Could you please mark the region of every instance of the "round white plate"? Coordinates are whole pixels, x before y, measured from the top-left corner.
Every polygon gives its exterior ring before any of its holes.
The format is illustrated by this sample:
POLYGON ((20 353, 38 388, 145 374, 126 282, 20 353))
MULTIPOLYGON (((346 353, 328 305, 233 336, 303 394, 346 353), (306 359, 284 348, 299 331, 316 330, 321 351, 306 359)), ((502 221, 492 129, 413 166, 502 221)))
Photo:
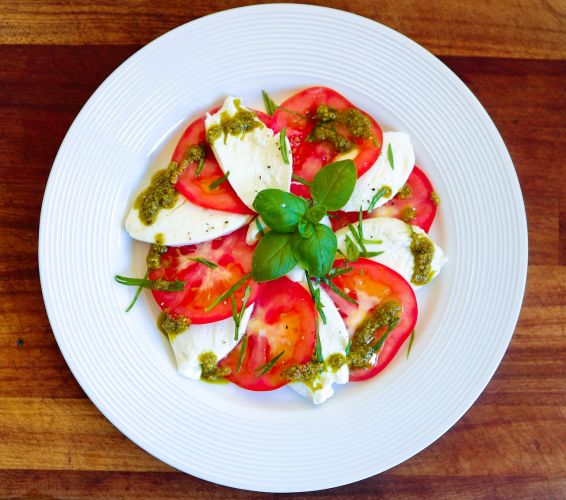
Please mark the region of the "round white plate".
POLYGON ((41 215, 39 258, 43 293, 52 328, 66 360, 81 386, 104 415, 121 431, 145 450, 172 466, 209 481, 244 489, 274 492, 306 491, 338 486, 368 477, 401 463, 433 442, 459 419, 479 395, 497 368, 513 333, 523 297, 527 262, 527 237, 525 213, 517 177, 503 141, 484 109, 462 82, 436 58, 406 37, 367 19, 339 11, 303 5, 265 5, 232 10, 199 19, 162 36, 127 60, 101 85, 77 117, 61 146, 49 179, 41 215), (419 294, 420 315, 410 360, 403 351, 384 373, 372 381, 340 387, 333 399, 317 408, 288 389, 258 395, 230 386, 204 384, 179 377, 169 347, 155 327, 156 309, 145 296, 128 315, 123 312, 134 292, 113 282, 114 274, 143 275, 146 245, 132 242, 122 227, 125 215, 148 169, 165 165, 175 140, 190 119, 219 102, 227 94, 236 94, 259 106, 261 88, 277 97, 313 83, 331 86, 377 118, 385 128, 410 132, 420 163, 443 200, 432 233, 450 258, 439 278, 419 294))

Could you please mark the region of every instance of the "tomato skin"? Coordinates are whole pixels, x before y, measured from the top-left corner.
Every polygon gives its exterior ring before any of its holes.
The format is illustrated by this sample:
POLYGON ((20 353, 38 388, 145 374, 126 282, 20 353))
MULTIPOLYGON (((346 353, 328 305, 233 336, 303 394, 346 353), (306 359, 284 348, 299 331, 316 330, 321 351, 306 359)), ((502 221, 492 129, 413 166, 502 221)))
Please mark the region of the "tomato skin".
MULTIPOLYGON (((433 187, 429 179, 419 167, 415 166, 410 175, 407 182, 411 187, 413 195, 409 198, 405 199, 400 199, 398 194, 384 205, 376 209, 370 213, 364 211, 364 218, 383 217, 391 217, 403 220, 403 211, 408 207, 416 207, 416 216, 410 223, 413 225, 421 227, 425 232, 428 232, 434 220, 437 210, 437 205, 432 199, 433 187)), ((345 212, 339 211, 333 213, 331 219, 332 227, 334 231, 346 226, 350 223, 358 221, 359 214, 355 212, 345 212)))
MULTIPOLYGON (((178 143, 172 156, 171 160, 180 163, 183 159, 186 151, 192 146, 204 143, 206 153, 205 160, 199 176, 195 177, 198 161, 189 164, 175 186, 176 190, 193 203, 202 207, 240 214, 251 214, 255 213, 242 202, 228 182, 224 182, 213 190, 209 188, 210 184, 219 179, 224 175, 210 147, 206 142, 205 116, 201 116, 188 126, 178 143)), ((267 126, 271 126, 271 117, 263 112, 256 111, 258 118, 267 126)), ((219 108, 211 109, 210 114, 217 112, 219 108)))
MULTIPOLYGON (((365 369, 355 369, 350 372, 350 381, 362 381, 372 378, 382 371, 392 360, 413 330, 418 316, 418 308, 415 294, 409 283, 399 274, 386 266, 361 257, 358 261, 351 263, 340 260, 335 262, 334 267, 354 267, 353 271, 334 278, 332 282, 343 291, 348 290, 348 295, 355 299, 359 298, 358 293, 361 289, 370 296, 383 301, 394 299, 399 301, 403 307, 400 321, 386 339, 375 366, 365 369)), ((345 300, 326 287, 327 291, 335 302, 346 323, 358 312, 358 307, 345 300)))
MULTIPOLYGON (((247 227, 243 227, 229 235, 199 244, 180 247, 170 247, 160 258, 161 268, 151 271, 149 278, 155 280, 160 278, 171 281, 177 279, 185 282, 184 290, 179 292, 167 292, 152 290, 153 297, 161 309, 174 316, 182 316, 189 319, 194 324, 210 323, 228 318, 232 315, 230 299, 221 303, 208 312, 204 309, 245 275, 251 272, 252 255, 255 246, 248 246, 245 242, 247 227), (216 268, 212 269, 199 262, 190 260, 190 258, 202 257, 216 264, 216 268)), ((247 305, 254 303, 259 286, 251 279, 247 283, 252 289, 247 305)), ((246 283, 233 294, 240 310, 246 283)))
MULTIPOLYGON (((359 177, 369 169, 377 160, 382 149, 383 134, 381 128, 373 118, 355 106, 344 97, 332 89, 324 87, 310 87, 295 94, 282 103, 274 114, 272 120, 272 128, 276 133, 286 127, 286 134, 289 141, 293 155, 293 172, 307 181, 311 181, 319 170, 334 160, 339 155, 329 143, 312 143, 305 140, 315 125, 315 120, 308 118, 314 115, 318 106, 324 104, 339 110, 354 108, 366 115, 371 120, 374 140, 370 139, 356 138, 350 135, 349 138, 360 151, 354 160, 359 177)), ((291 191, 298 195, 310 197, 308 188, 301 184, 294 182, 291 187, 291 191)))
POLYGON ((315 324, 315 307, 309 292, 298 283, 293 282, 285 277, 260 284, 253 312, 246 330, 247 340, 246 350, 240 370, 236 372, 242 341, 219 363, 220 367, 229 367, 232 371, 226 378, 240 387, 254 391, 270 391, 286 385, 289 381, 282 373, 290 366, 307 363, 313 356, 316 341, 315 324), (270 371, 262 376, 258 376, 259 369, 283 351, 285 351, 270 371))

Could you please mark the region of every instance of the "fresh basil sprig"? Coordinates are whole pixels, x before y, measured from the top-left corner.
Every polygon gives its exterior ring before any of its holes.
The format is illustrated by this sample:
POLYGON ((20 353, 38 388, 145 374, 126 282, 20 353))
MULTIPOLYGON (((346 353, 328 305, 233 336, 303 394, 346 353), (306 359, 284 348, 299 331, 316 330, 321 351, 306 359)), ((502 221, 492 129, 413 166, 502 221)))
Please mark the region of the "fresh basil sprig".
POLYGON ((259 192, 254 201, 253 206, 264 222, 271 230, 262 237, 253 255, 252 272, 254 279, 259 282, 277 279, 291 270, 297 263, 314 278, 320 278, 326 275, 332 267, 337 252, 337 240, 332 230, 320 222, 329 210, 338 210, 344 206, 352 195, 357 178, 356 166, 352 160, 342 160, 328 165, 320 170, 309 185, 313 199, 308 201, 294 194, 275 189, 267 189, 259 192))

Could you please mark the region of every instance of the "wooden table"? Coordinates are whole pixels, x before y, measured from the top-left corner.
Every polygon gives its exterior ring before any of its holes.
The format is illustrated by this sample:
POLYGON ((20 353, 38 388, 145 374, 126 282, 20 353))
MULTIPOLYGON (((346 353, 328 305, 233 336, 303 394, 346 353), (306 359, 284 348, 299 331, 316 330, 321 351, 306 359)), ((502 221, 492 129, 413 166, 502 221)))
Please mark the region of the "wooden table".
MULTIPOLYGON (((256 498, 260 495, 220 487, 178 472, 153 458, 119 433, 91 404, 68 369, 55 342, 43 305, 37 269, 37 238, 41 201, 49 171, 64 134, 88 97, 111 71, 147 42, 178 25, 215 11, 254 2, 223 0, 170 1, 132 0, 113 2, 22 0, 0 0, 0 456, 0 496, 106 497, 256 498)), ((497 373, 478 401, 448 433, 423 452, 384 474, 355 484, 312 495, 337 498, 416 497, 501 498, 566 498, 566 136, 566 0, 434 1, 384 0, 325 0, 314 2, 354 12, 384 23, 416 40, 441 58, 471 88, 492 116, 511 152, 522 186, 528 215, 530 247, 528 284, 522 312, 512 343, 497 373)))

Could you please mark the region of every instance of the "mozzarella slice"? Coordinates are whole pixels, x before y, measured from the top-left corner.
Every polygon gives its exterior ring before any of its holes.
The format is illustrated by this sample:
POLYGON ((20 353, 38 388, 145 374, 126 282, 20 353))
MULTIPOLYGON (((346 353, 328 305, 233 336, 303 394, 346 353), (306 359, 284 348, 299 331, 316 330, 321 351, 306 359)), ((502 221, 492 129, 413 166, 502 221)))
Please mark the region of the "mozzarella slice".
MULTIPOLYGON (((422 286, 411 283, 414 267, 414 258, 410 248, 412 237, 412 231, 419 234, 426 234, 420 227, 407 224, 399 219, 384 217, 378 217, 362 220, 364 238, 368 240, 382 240, 381 244, 365 243, 365 247, 368 252, 380 251, 384 253, 370 259, 393 269, 400 274, 415 288, 422 286)), ((432 275, 436 277, 447 260, 441 248, 433 242, 434 246, 434 254, 431 265, 432 275)), ((360 248, 348 227, 344 227, 336 232, 338 247, 342 252, 346 253, 346 236, 349 236, 353 243, 360 248)), ((358 229, 359 223, 354 223, 354 227, 358 229)))
POLYGON ((374 208, 381 206, 394 197, 406 182, 415 164, 415 154, 408 134, 400 132, 385 132, 383 136, 383 146, 379 157, 375 164, 357 180, 353 194, 342 210, 348 212, 359 211, 360 207, 365 211, 369 208, 373 198, 382 187, 388 187, 392 190, 390 196, 383 196, 375 203, 374 208), (389 160, 389 148, 391 148, 393 163, 393 169, 389 160))
POLYGON ((250 216, 230 213, 201 207, 196 205, 179 195, 179 199, 173 209, 162 209, 154 223, 150 225, 145 225, 140 218, 138 209, 132 207, 125 221, 125 228, 132 238, 149 243, 154 243, 159 234, 166 246, 180 246, 208 241, 233 232, 249 222, 250 216))
POLYGON ((234 341, 235 329, 235 323, 232 317, 216 322, 205 324, 192 325, 183 333, 176 335, 171 335, 169 339, 177 362, 178 372, 185 377, 199 380, 202 372, 199 357, 203 353, 210 352, 214 353, 219 361, 223 358, 237 345, 246 329, 253 309, 253 305, 247 307, 243 315, 239 330, 239 339, 234 341))
MULTIPOLYGON (((320 289, 320 298, 326 318, 326 323, 325 325, 319 315, 319 334, 322 356, 324 360, 334 354, 339 354, 346 355, 346 347, 349 341, 348 331, 341 316, 333 302, 323 289, 320 289)), ((321 404, 330 398, 334 393, 333 384, 344 384, 348 382, 349 378, 349 370, 346 364, 335 370, 327 366, 322 373, 307 383, 303 382, 294 382, 287 385, 291 388, 302 395, 312 400, 314 404, 321 404)), ((307 287, 306 282, 302 285, 307 287)))
MULTIPOLYGON (((273 188, 289 191, 290 187, 292 170, 292 154, 286 137, 285 142, 287 150, 288 164, 284 162, 280 148, 280 134, 275 134, 256 117, 259 126, 241 136, 221 134, 211 145, 212 149, 219 164, 224 173, 229 175, 228 180, 241 200, 250 208, 258 192, 264 189, 273 188)), ((205 124, 207 131, 214 125, 220 125, 223 117, 232 117, 241 109, 250 111, 240 104, 240 99, 230 96, 225 99, 223 106, 213 115, 207 114, 205 124)))

